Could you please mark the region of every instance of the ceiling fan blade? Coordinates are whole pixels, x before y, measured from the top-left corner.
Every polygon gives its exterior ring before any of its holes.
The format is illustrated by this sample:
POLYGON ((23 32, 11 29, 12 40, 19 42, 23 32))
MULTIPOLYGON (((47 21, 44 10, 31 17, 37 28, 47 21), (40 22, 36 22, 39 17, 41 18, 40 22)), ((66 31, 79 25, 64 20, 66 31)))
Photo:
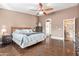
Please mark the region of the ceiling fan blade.
POLYGON ((42 13, 45 15, 47 15, 47 13, 45 12, 42 13))
POLYGON ((47 14, 51 14, 53 11, 53 10, 49 10, 44 12, 47 14))
POLYGON ((42 9, 43 4, 42 6, 42 3, 39 3, 39 5, 42 9))
POLYGON ((46 15, 50 14, 54 11, 52 10, 46 10, 48 11, 43 11, 43 14, 46 15))
POLYGON ((53 8, 48 8, 46 9, 44 10, 46 11, 53 10, 53 8))
POLYGON ((43 4, 41 3, 39 3, 39 10, 41 10, 42 12, 43 8, 43 4))
POLYGON ((37 11, 39 10, 31 9, 29 10, 33 11, 37 11))

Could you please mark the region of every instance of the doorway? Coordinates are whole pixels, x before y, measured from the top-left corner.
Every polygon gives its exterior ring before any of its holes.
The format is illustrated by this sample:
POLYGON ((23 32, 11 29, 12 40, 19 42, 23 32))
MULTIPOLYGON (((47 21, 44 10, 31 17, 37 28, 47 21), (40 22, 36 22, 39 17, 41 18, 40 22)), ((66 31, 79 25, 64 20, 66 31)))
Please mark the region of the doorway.
POLYGON ((73 19, 64 19, 63 23, 64 27, 64 47, 65 55, 72 55, 70 54, 75 55, 75 18, 71 18, 73 19))
POLYGON ((71 18, 73 19, 65 19, 64 22, 64 36, 65 40, 69 40, 75 42, 75 18, 71 18))

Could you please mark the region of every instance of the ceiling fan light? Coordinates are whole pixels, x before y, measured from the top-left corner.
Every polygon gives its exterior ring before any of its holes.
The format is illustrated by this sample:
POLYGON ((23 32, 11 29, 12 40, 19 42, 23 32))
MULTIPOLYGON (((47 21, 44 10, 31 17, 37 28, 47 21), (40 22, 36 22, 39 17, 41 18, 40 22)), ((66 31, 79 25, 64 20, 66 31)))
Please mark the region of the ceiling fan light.
POLYGON ((43 15, 43 11, 39 11, 39 15, 43 15))

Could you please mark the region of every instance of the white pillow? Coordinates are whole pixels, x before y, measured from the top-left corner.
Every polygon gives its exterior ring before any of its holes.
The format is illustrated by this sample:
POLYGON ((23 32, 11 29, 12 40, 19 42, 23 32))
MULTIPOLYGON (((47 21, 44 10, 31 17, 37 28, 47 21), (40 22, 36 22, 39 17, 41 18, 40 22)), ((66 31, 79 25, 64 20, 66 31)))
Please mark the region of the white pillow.
POLYGON ((20 33, 22 31, 20 30, 16 30, 15 33, 20 33))

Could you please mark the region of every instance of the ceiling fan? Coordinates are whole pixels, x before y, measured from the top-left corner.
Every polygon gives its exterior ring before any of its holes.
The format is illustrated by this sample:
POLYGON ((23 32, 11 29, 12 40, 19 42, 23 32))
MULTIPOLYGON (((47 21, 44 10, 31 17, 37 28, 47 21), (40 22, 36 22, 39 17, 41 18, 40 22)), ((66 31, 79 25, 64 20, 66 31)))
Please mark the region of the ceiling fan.
POLYGON ((49 14, 53 12, 53 8, 49 6, 45 3, 39 3, 39 7, 37 15, 38 14, 39 15, 40 14, 44 14, 45 15, 49 14))
POLYGON ((38 9, 36 10, 31 10, 33 11, 37 11, 37 15, 45 15, 49 14, 53 12, 53 8, 46 3, 39 3, 38 5, 38 9))

